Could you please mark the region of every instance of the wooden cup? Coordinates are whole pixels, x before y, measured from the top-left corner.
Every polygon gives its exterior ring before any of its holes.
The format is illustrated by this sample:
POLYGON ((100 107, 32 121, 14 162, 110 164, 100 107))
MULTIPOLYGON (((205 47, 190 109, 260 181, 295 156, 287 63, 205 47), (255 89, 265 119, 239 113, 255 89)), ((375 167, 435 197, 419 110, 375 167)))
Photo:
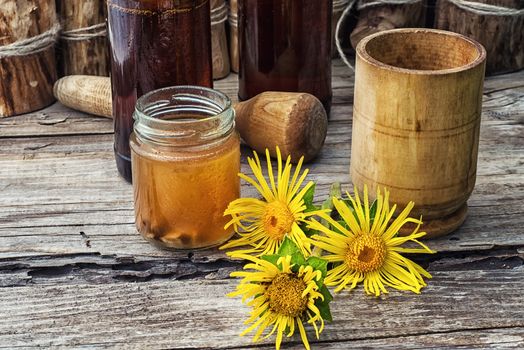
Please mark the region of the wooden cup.
POLYGON ((369 36, 360 41, 357 48, 351 160, 350 173, 353 182, 361 191, 366 183, 371 193, 375 193, 377 187, 390 189, 390 200, 401 208, 414 200, 415 206, 412 215, 416 217, 422 215, 424 223, 422 229, 428 232, 427 238, 448 234, 458 228, 465 219, 467 211, 467 201, 475 185, 482 98, 486 53, 482 45, 460 34, 435 29, 394 29, 369 36))

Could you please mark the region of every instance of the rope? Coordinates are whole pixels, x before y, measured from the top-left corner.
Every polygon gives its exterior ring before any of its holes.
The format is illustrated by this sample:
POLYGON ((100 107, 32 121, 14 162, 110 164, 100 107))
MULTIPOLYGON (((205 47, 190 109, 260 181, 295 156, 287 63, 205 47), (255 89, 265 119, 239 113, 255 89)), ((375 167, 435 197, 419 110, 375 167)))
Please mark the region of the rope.
POLYGON ((217 25, 222 23, 228 20, 228 8, 225 2, 225 0, 220 6, 211 10, 211 26, 217 25))
POLYGON ((238 16, 236 14, 230 13, 228 19, 228 23, 233 27, 238 27, 238 16))
POLYGON ((341 43, 340 34, 342 24, 346 19, 351 11, 356 2, 357 4, 357 10, 361 10, 367 8, 375 6, 384 5, 397 5, 417 3, 423 0, 376 0, 372 2, 362 3, 362 1, 352 0, 347 6, 343 12, 336 26, 335 35, 335 42, 338 53, 344 63, 354 72, 354 68, 343 51, 341 43))
POLYGON ((94 39, 92 38, 105 37, 107 34, 106 27, 106 23, 101 23, 90 26, 66 31, 61 32, 61 39, 69 41, 80 41, 94 39))
POLYGON ((0 59, 7 57, 25 56, 41 52, 53 46, 57 40, 60 29, 60 25, 56 22, 50 29, 45 32, 32 37, 20 40, 14 42, 0 47, 0 59))
POLYGON ((481 15, 506 16, 517 16, 524 15, 524 9, 517 9, 500 6, 481 3, 471 1, 459 0, 449 0, 447 1, 466 11, 481 15))
POLYGON ((343 11, 346 7, 350 0, 334 0, 333 3, 333 13, 338 13, 343 11))
POLYGON ((357 5, 357 10, 361 11, 360 10, 371 7, 385 5, 399 5, 412 4, 417 3, 423 1, 421 0, 376 0, 372 2, 362 3, 362 1, 359 1, 357 5))
POLYGON ((349 14, 350 12, 357 0, 351 0, 351 1, 344 10, 338 22, 337 23, 335 33, 335 42, 338 53, 343 62, 350 68, 350 70, 354 72, 354 68, 347 58, 347 57, 343 51, 340 38, 340 31, 343 23, 349 14))

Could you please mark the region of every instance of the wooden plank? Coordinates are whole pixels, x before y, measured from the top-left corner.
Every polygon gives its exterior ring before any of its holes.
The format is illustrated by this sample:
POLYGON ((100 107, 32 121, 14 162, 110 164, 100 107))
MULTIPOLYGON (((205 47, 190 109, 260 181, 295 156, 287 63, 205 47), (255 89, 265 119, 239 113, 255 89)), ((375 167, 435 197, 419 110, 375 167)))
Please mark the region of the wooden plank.
MULTIPOLYGON (((47 254, 71 254, 96 252, 103 255, 128 255, 166 256, 170 254, 151 248, 137 235, 133 225, 132 188, 119 178, 115 169, 112 151, 112 134, 30 138, 5 138, 0 145, 0 185, 2 199, 0 203, 0 256, 7 257, 47 254), (91 237, 91 247, 84 246, 79 232, 85 232, 91 237)), ((511 123, 520 120, 511 114, 504 122, 485 114, 481 137, 477 185, 470 201, 470 215, 464 226, 451 237, 445 237, 431 243, 434 248, 440 251, 466 251, 523 245, 524 233, 521 229, 523 206, 524 125, 511 123)), ((338 181, 349 187, 350 120, 331 121, 329 128, 329 135, 320 157, 311 165, 311 179, 318 181, 318 201, 326 197, 331 182, 338 181)), ((253 188, 243 187, 244 196, 255 195, 253 188)), ((220 259, 223 255, 213 251, 212 256, 220 259)), ((243 171, 249 172, 244 160, 243 171)), ((244 157, 250 152, 244 148, 244 157)))
MULTIPOLYGON (((244 327, 242 323, 250 311, 241 305, 240 300, 227 298, 223 295, 234 289, 235 281, 227 279, 182 281, 157 280, 146 283, 131 283, 42 285, 37 288, 31 287, 1 288, 0 299, 2 321, 0 325, 0 346, 12 348, 28 346, 59 347, 80 347, 153 348, 198 349, 205 348, 223 349, 250 347, 249 339, 236 336, 244 327)), ((361 290, 352 294, 342 293, 331 303, 335 322, 327 325, 322 337, 323 343, 317 346, 336 349, 367 345, 392 347, 403 339, 411 342, 411 348, 432 344, 455 345, 478 347, 500 344, 505 345, 523 345, 524 311, 521 294, 515 292, 524 289, 523 269, 522 265, 506 270, 487 270, 433 271, 435 277, 421 295, 394 292, 383 298, 366 297, 361 290)), ((296 336, 293 344, 298 344, 299 340, 296 336)), ((314 338, 310 329, 309 338, 314 338)), ((264 343, 269 346, 272 340, 264 343)))

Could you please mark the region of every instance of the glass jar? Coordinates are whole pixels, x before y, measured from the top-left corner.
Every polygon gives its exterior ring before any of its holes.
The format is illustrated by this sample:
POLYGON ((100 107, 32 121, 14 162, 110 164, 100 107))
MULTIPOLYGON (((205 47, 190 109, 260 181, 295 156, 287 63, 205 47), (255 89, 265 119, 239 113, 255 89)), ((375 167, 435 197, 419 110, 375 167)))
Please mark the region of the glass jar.
POLYGON ((130 140, 136 221, 137 230, 148 240, 164 248, 186 249, 201 248, 217 245, 227 240, 233 233, 232 228, 225 230, 224 226, 232 218, 222 215, 229 203, 240 196, 240 184, 238 174, 240 170, 240 139, 234 127, 235 112, 228 97, 217 91, 207 88, 192 86, 179 86, 156 90, 145 95, 138 99, 134 115, 134 131, 130 140))
POLYGON ((132 116, 137 98, 150 91, 164 87, 178 85, 195 85, 212 87, 212 69, 209 0, 108 0, 108 33, 111 57, 111 73, 115 138, 114 148, 117 167, 120 173, 127 181, 131 181, 131 167, 129 143, 129 137, 132 131, 132 116))
POLYGON ((238 24, 240 60, 239 77, 239 98, 244 101, 264 91, 306 92, 316 96, 323 104, 329 114, 332 96, 331 79, 331 40, 332 0, 238 0, 238 24))

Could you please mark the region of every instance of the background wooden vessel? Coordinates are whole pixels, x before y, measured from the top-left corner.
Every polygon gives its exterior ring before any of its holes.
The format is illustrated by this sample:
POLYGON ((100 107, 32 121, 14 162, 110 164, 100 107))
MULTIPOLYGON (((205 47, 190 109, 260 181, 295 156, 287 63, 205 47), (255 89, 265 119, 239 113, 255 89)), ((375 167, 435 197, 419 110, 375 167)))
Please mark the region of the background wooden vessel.
MULTIPOLYGON (((46 50, 25 56, 17 56, 0 58, 0 118, 34 111, 49 105, 54 102, 53 91, 53 84, 57 78, 54 46, 50 46, 46 50)), ((54 0, 28 0, 24 1, 10 0, 3 0, 1 4, 0 19, 0 45, 6 45, 44 33, 57 24, 54 0)))
POLYGON ((475 0, 475 2, 501 6, 506 8, 522 10, 520 15, 495 15, 479 14, 459 7, 449 0, 437 0, 436 17, 435 27, 441 29, 448 30, 466 35, 471 38, 479 42, 486 48, 487 53, 486 74, 494 74, 518 70, 524 68, 524 1, 520 0, 475 0))
MULTIPOLYGON (((66 40, 64 37, 60 42, 60 62, 59 69, 60 75, 69 75, 78 74, 108 76, 109 72, 108 47, 106 35, 80 40, 66 40)), ((93 30, 85 30, 80 33, 91 34, 105 31, 106 13, 107 15, 106 1, 102 0, 57 0, 57 10, 61 20, 63 32, 67 32, 97 25, 104 25, 104 27, 93 30)))

